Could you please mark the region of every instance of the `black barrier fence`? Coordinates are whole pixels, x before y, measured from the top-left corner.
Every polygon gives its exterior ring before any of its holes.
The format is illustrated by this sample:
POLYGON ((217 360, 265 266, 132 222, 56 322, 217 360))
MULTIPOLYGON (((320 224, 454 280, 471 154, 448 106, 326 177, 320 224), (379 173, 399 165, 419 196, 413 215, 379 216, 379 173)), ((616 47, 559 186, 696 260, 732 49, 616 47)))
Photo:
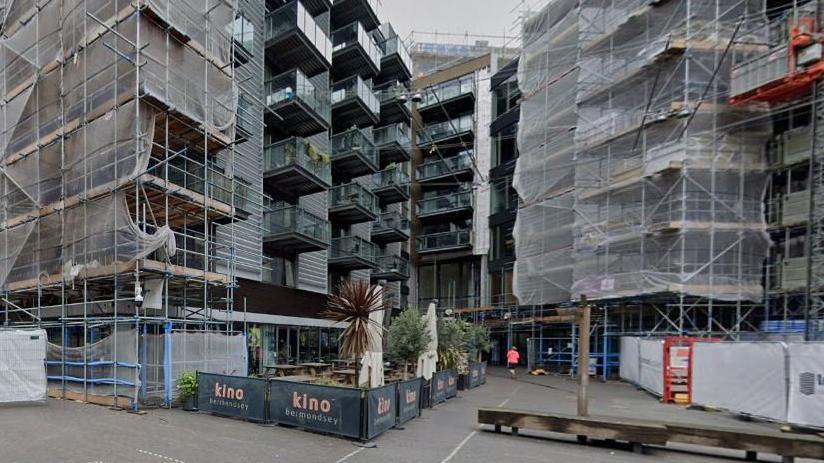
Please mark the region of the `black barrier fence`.
MULTIPOLYGON (((405 423, 419 416, 422 407, 434 405, 456 396, 458 388, 458 374, 455 369, 436 372, 429 383, 418 378, 368 390, 343 387, 316 385, 275 379, 267 380, 256 378, 198 373, 198 406, 201 411, 259 422, 272 422, 345 437, 371 439, 400 424, 405 423)), ((478 381, 485 381, 485 364, 478 364, 478 381)))
POLYGON ((222 415, 238 417, 252 421, 266 422, 266 406, 267 382, 263 379, 202 373, 198 373, 198 392, 197 403, 200 410, 222 415))
POLYGON ((269 385, 269 419, 273 422, 301 427, 307 429, 349 437, 358 438, 362 437, 362 391, 358 389, 307 384, 288 381, 272 380, 269 385))
POLYGON ((398 424, 403 424, 419 416, 423 405, 422 400, 425 396, 422 392, 424 383, 422 378, 415 379, 402 382, 397 384, 398 397, 397 404, 398 402, 397 420, 398 424))
POLYGON ((481 368, 480 384, 486 384, 487 380, 487 362, 481 362, 480 366, 481 364, 480 370, 481 368))
POLYGON ((394 427, 397 423, 397 408, 398 388, 397 383, 385 386, 371 389, 366 392, 366 425, 365 438, 371 439, 394 427))
POLYGON ((481 363, 471 363, 469 370, 469 388, 475 388, 481 385, 481 363))

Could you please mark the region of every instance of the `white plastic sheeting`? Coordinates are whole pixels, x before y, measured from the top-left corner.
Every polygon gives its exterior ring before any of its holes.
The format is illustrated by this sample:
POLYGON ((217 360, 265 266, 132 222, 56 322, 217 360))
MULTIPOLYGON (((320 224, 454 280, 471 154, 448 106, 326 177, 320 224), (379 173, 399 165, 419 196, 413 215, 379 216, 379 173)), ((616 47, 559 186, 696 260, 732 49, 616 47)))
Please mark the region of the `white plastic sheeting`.
POLYGON ((824 343, 790 343, 788 348, 790 361, 789 376, 789 399, 787 421, 796 425, 820 428, 824 428, 824 343))
MULTIPOLYGON (((692 403, 704 406, 709 406, 771 420, 784 421, 787 415, 787 383, 786 379, 787 357, 786 344, 778 342, 726 342, 722 343, 695 343, 692 348, 693 361, 692 372, 692 403)), ((819 402, 824 406, 824 394, 819 402)), ((824 355, 824 350, 820 350, 818 355, 824 355)), ((824 362, 819 362, 819 366, 824 366, 824 362)))
MULTIPOLYGON (((487 223, 490 212, 490 195, 489 170, 491 166, 492 148, 489 130, 477 130, 474 142, 475 162, 476 173, 473 177, 473 190, 474 202, 472 223, 477 224, 487 223)), ((492 93, 488 91, 477 91, 476 111, 476 126, 486 128, 492 123, 492 93)), ((474 255, 488 255, 490 248, 490 238, 489 227, 485 226, 472 227, 474 235, 472 241, 474 255)), ((477 72, 477 82, 489 82, 492 72, 488 69, 483 69, 477 72)))
POLYGON ((633 384, 639 384, 640 380, 640 339, 636 337, 620 337, 620 343, 619 366, 619 374, 620 378, 633 384))
POLYGON ((44 401, 47 396, 46 366, 45 368, 47 336, 45 330, 0 330, 0 403, 44 401))
POLYGON ((664 340, 655 340, 639 339, 639 378, 638 385, 649 392, 660 396, 663 395, 663 372, 664 340))

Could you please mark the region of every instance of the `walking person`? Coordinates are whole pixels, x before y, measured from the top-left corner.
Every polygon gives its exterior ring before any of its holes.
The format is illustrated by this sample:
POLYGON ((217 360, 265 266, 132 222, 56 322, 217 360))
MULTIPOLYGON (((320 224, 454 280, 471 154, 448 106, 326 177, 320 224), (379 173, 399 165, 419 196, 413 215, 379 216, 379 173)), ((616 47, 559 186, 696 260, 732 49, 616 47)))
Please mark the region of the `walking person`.
POLYGON ((517 367, 520 357, 520 355, 515 346, 512 346, 506 355, 507 362, 509 371, 512 379, 516 379, 516 372, 515 368, 517 367))

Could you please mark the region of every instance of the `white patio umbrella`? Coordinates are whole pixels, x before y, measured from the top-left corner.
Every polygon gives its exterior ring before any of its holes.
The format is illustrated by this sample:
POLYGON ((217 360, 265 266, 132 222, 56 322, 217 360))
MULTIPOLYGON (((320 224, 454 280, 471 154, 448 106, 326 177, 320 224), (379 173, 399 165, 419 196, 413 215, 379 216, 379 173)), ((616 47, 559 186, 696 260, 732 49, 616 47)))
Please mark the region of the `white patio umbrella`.
POLYGON ((361 367, 357 384, 362 385, 368 382, 370 388, 384 386, 383 338, 384 332, 383 325, 385 310, 378 310, 370 313, 370 318, 374 323, 370 324, 369 328, 370 332, 370 349, 365 354, 361 360, 362 369, 361 367))
POLYGON ((433 300, 429 305, 426 315, 424 317, 431 338, 427 349, 425 353, 419 357, 416 374, 420 377, 430 380, 437 369, 438 353, 437 319, 436 308, 437 300, 433 300))

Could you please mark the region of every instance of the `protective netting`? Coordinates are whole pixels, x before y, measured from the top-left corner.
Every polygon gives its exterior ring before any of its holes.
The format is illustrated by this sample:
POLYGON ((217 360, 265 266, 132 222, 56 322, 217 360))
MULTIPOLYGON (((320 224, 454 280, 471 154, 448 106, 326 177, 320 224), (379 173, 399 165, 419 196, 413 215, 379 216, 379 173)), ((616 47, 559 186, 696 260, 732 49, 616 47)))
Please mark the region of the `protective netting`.
POLYGON ((738 20, 761 21, 758 2, 693 0, 656 2, 628 1, 553 1, 526 22, 518 77, 523 96, 518 137, 519 157, 513 184, 524 202, 514 230, 517 257, 513 289, 522 304, 551 304, 585 296, 597 299, 628 297, 658 293, 675 293, 733 301, 760 301, 764 293, 761 284, 762 265, 770 245, 762 204, 767 182, 764 154, 771 127, 749 121, 754 113, 728 105, 732 58, 727 52, 741 47, 735 33, 738 20))
POLYGON ((47 396, 47 387, 45 363, 47 338, 44 330, 0 330, 0 403, 43 401, 47 396))
MULTIPOLYGON (((208 144, 202 135, 189 138, 182 126, 205 128, 230 141, 233 137, 238 92, 231 73, 231 47, 235 2, 196 0, 164 1, 100 0, 19 0, 6 5, 0 38, 0 251, 0 290, 15 290, 73 279, 98 268, 97 276, 111 271, 109 266, 142 258, 162 248, 166 257, 176 254, 175 233, 162 221, 150 227, 138 226, 125 187, 165 157, 177 155, 179 162, 188 150, 205 151, 208 144)), ((189 168, 169 180, 204 194, 222 189, 230 192, 223 202, 231 203, 232 186, 225 187, 201 166, 198 180, 189 168)))

